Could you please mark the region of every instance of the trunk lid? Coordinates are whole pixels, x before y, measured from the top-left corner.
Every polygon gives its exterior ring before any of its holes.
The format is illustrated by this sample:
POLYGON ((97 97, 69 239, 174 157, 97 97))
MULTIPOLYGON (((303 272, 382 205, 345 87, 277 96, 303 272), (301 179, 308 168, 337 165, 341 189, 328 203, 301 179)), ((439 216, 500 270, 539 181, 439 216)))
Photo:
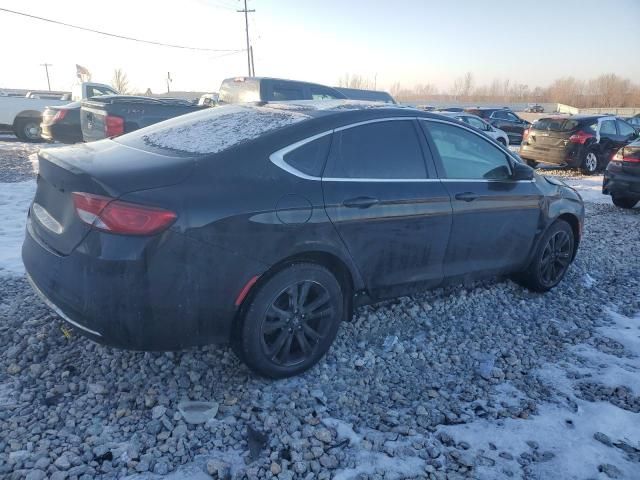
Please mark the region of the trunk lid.
POLYGON ((39 167, 36 195, 30 212, 32 232, 43 242, 54 251, 61 255, 69 255, 89 232, 92 228, 78 218, 73 201, 72 192, 84 192, 118 198, 127 193, 180 183, 190 174, 194 165, 193 159, 185 157, 171 157, 118 144, 109 140, 93 143, 94 144, 41 150, 38 155, 39 167))
POLYGON ((584 126, 580 121, 565 117, 540 118, 530 129, 528 140, 530 145, 544 149, 557 149, 564 148, 568 143, 571 136, 583 128, 584 126))

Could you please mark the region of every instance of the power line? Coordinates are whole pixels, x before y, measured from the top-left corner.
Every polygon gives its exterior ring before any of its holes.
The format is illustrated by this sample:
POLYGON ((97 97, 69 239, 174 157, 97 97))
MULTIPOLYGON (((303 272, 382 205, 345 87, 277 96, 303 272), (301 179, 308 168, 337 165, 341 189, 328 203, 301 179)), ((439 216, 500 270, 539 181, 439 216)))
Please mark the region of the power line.
POLYGON ((147 40, 96 30, 89 28, 71 24, 26 13, 12 10, 4 8, 0 8, 1 11, 34 19, 67 27, 90 32, 99 34, 115 38, 139 42, 159 46, 198 51, 219 52, 242 52, 242 49, 215 49, 198 47, 194 47, 174 44, 169 44, 155 41, 147 40))
POLYGON ((245 17, 246 33, 246 49, 247 53, 248 75, 252 77, 252 69, 251 52, 249 38, 249 30, 248 17, 248 13, 254 13, 255 11, 254 9, 250 10, 247 9, 247 0, 244 0, 244 9, 236 11, 240 13, 244 13, 245 17))

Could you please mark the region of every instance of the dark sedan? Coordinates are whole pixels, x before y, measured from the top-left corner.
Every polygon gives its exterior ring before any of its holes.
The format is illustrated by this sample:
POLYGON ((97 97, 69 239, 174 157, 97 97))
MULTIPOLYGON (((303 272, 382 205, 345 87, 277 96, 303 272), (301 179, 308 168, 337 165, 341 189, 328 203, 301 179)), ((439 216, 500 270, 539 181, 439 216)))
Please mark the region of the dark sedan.
POLYGON ((330 106, 320 103, 223 106, 178 117, 111 140, 41 151, 38 187, 28 218, 22 257, 32 285, 53 309, 87 336, 99 342, 132 349, 162 350, 229 341, 241 359, 255 371, 272 378, 298 374, 315 364, 329 348, 342 321, 352 317, 353 307, 433 287, 498 275, 511 275, 532 290, 545 292, 559 283, 575 257, 581 235, 584 210, 579 194, 561 182, 540 176, 482 133, 451 118, 410 109, 344 101, 330 106))
POLYGON ((610 162, 605 171, 603 181, 603 194, 611 195, 612 201, 616 206, 627 209, 633 208, 640 200, 640 139, 620 149, 610 162))
POLYGON ((81 102, 74 102, 66 105, 51 107, 47 107, 43 113, 41 125, 41 137, 46 140, 70 144, 81 142, 83 141, 80 120, 80 114, 81 102))
POLYGON ((529 127, 531 123, 521 118, 508 108, 504 108, 477 107, 475 108, 466 108, 465 112, 478 116, 488 122, 495 127, 505 132, 508 136, 510 145, 515 145, 519 144, 523 141, 524 133, 529 127))

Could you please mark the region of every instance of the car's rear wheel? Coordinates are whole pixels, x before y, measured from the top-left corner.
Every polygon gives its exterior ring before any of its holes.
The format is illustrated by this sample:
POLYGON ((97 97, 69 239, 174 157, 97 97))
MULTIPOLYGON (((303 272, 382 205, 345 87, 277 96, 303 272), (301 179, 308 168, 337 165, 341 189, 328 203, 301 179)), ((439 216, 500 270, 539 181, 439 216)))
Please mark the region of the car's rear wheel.
POLYGON ((581 171, 585 174, 590 175, 594 174, 598 171, 599 167, 599 162, 598 155, 595 149, 591 148, 585 152, 581 165, 581 171))
POLYGON ((519 282, 529 289, 540 292, 545 292, 556 286, 563 278, 574 256, 575 238, 571 226, 563 220, 556 220, 547 230, 539 243, 533 258, 527 270, 516 277, 519 282))
POLYGON ((22 140, 30 142, 37 142, 42 141, 40 125, 40 119, 36 118, 23 118, 16 121, 14 127, 14 132, 17 137, 22 140))
POLYGON ((344 298, 341 286, 334 276, 328 269, 316 264, 302 263, 294 264, 272 276, 261 285, 252 297, 245 314, 239 338, 235 341, 234 346, 240 358, 256 373, 273 378, 282 378, 299 374, 314 365, 328 350, 335 337, 344 314, 344 298))
POLYGON ((634 207, 638 202, 640 198, 636 197, 621 197, 616 195, 612 195, 612 201, 614 205, 620 208, 626 209, 630 209, 634 207))

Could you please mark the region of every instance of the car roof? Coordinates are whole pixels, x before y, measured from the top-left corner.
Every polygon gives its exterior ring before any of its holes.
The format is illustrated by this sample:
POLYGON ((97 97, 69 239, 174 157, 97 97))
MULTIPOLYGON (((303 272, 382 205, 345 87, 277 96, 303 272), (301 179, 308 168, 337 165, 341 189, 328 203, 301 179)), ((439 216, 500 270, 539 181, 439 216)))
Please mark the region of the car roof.
POLYGON ((550 120, 565 119, 570 119, 583 121, 584 120, 595 120, 601 118, 615 118, 615 115, 592 114, 590 115, 586 114, 570 115, 566 115, 559 114, 555 115, 551 115, 542 117, 536 120, 547 120, 552 119, 550 120))

